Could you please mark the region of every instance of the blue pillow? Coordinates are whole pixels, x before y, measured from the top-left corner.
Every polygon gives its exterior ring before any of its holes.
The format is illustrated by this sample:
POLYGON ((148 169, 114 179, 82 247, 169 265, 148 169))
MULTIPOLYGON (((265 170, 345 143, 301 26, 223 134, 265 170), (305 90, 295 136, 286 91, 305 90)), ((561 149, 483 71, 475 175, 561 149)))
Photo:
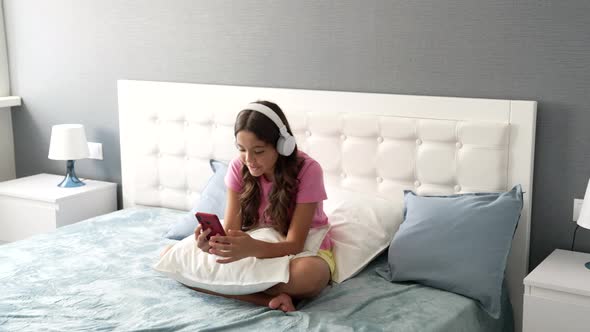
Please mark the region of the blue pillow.
POLYGON ((180 240, 194 233, 194 231, 198 224, 195 215, 197 211, 201 212, 212 213, 218 215, 220 219, 224 218, 226 202, 226 187, 224 182, 224 178, 227 172, 228 165, 219 161, 211 160, 210 163, 214 173, 211 177, 206 185, 196 206, 181 220, 172 225, 168 231, 164 236, 169 239, 180 240))
POLYGON ((463 295, 475 299, 482 308, 494 318, 498 318, 501 310, 502 283, 513 236, 518 222, 523 204, 521 186, 518 185, 506 193, 478 193, 447 196, 418 196, 410 191, 405 191, 405 203, 404 220, 391 242, 388 254, 388 269, 380 271, 381 275, 391 281, 411 281, 463 295))

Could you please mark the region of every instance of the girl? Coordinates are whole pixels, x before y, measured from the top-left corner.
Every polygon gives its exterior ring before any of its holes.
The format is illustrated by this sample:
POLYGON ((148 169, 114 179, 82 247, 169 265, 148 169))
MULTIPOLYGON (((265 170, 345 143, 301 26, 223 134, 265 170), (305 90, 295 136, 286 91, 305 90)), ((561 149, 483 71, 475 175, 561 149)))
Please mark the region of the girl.
MULTIPOLYGON (((217 261, 223 264, 233 262, 246 257, 268 258, 298 254, 303 250, 305 241, 310 228, 326 225, 328 220, 323 210, 323 201, 327 198, 323 182, 323 172, 319 163, 297 149, 290 127, 284 114, 277 104, 266 101, 259 101, 249 105, 237 115, 234 130, 239 156, 231 161, 225 180, 228 190, 224 226, 227 236, 213 236, 208 242, 206 238, 210 230, 202 231, 200 224, 195 231, 197 245, 201 250, 222 257, 217 261), (272 227, 287 237, 283 242, 269 243, 251 238, 245 231, 258 227, 272 227)), ((242 300, 287 312, 295 310, 292 299, 310 298, 318 295, 328 283, 335 266, 328 234, 316 256, 293 259, 290 263, 290 277, 288 283, 280 283, 262 293, 237 296, 221 295, 242 300)))

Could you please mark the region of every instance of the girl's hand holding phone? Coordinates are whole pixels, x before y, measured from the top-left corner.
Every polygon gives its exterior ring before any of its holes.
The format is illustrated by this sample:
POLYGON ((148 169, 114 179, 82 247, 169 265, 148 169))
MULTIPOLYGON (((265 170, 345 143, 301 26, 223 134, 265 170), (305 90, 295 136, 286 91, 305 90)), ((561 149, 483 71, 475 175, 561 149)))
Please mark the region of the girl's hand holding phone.
POLYGON ((207 253, 209 253, 211 246, 209 245, 209 241, 207 237, 211 231, 211 229, 202 230, 202 226, 199 224, 195 230, 195 239, 197 243, 197 247, 203 251, 207 253))
POLYGON ((198 220, 198 225, 195 231, 195 238, 197 242, 197 246, 203 251, 209 253, 210 247, 209 242, 211 235, 215 235, 219 234, 224 235, 226 234, 217 216, 217 215, 208 213, 200 212, 196 212, 194 217, 198 220))

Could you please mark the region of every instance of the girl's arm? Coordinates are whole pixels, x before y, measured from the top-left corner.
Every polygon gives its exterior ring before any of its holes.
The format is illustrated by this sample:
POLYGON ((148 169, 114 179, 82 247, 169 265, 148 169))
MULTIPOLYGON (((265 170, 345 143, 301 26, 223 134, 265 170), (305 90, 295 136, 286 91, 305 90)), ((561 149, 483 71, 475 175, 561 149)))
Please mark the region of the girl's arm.
POLYGON ((209 252, 222 257, 216 261, 220 263, 229 263, 246 257, 271 258, 297 254, 303 251, 304 245, 317 207, 317 203, 297 203, 293 215, 289 229, 285 241, 275 243, 271 243, 254 239, 244 232, 232 229, 228 231, 228 236, 221 236, 217 235, 212 237, 210 242, 211 248, 209 252))
POLYGON ((226 232, 231 229, 232 230, 241 230, 242 220, 240 212, 239 193, 236 192, 229 188, 227 190, 227 201, 224 219, 224 228, 226 232))
POLYGON ((279 257, 287 255, 293 255, 298 254, 303 251, 305 242, 318 204, 319 203, 316 202, 312 203, 297 203, 292 218, 285 241, 275 243, 271 243, 263 241, 257 241, 256 246, 257 248, 255 256, 258 258, 268 258, 279 257))

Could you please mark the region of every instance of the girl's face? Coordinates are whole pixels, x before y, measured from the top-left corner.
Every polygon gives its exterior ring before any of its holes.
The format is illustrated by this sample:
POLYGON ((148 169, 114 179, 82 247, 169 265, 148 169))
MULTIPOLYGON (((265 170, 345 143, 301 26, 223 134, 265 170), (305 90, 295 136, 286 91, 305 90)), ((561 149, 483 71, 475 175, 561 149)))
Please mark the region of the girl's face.
POLYGON ((274 175, 274 168, 279 155, 275 147, 259 139, 253 132, 242 130, 237 133, 236 138, 236 143, 237 147, 240 152, 240 159, 242 163, 248 167, 248 169, 252 176, 258 177, 264 174, 268 180, 272 180, 274 175))

